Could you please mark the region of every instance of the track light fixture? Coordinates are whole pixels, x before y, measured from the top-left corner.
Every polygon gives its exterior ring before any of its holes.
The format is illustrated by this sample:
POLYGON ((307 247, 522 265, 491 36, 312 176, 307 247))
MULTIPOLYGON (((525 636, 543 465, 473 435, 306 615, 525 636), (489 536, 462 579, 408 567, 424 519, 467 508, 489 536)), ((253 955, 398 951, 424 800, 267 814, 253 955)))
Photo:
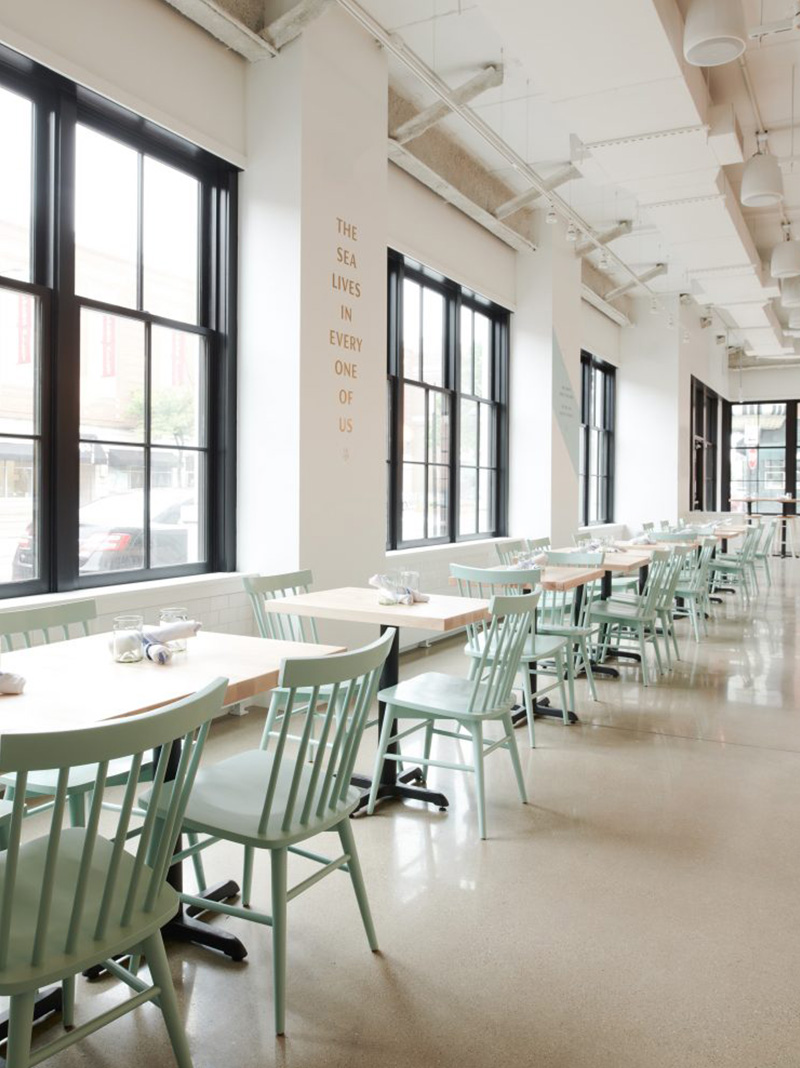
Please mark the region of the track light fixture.
POLYGON ((609 262, 608 253, 604 247, 601 251, 598 263, 600 270, 608 270, 609 266, 609 262))
POLYGON ((651 298, 650 309, 651 314, 657 314, 659 310, 658 299, 654 296, 651 298))
POLYGON ((566 240, 572 243, 576 242, 578 238, 578 231, 574 223, 570 220, 566 233, 566 240))
POLYGON ((735 60, 745 51, 747 36, 741 0, 690 0, 684 27, 684 55, 687 62, 692 65, 702 67, 718 66, 735 60))
POLYGON ((551 202, 546 214, 545 220, 548 225, 553 225, 557 223, 558 217, 556 212, 551 202))

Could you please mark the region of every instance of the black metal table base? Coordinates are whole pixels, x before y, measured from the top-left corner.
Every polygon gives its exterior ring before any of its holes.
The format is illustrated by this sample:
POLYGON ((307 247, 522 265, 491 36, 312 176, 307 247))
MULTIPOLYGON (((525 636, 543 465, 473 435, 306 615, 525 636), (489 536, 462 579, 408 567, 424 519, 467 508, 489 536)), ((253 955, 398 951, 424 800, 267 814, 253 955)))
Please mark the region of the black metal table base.
MULTIPOLYGON (((61 1012, 63 1003, 62 990, 60 984, 38 992, 34 1005, 33 1017, 34 1022, 53 1012, 61 1012)), ((0 1015, 0 1041, 6 1040, 8 1036, 9 1013, 3 1011, 0 1015)))
MULTIPOLYGON (((542 698, 541 700, 534 702, 534 715, 549 718, 555 718, 563 721, 563 709, 552 706, 548 698, 542 698)), ((515 727, 523 726, 527 721, 527 713, 525 708, 521 706, 516 706, 512 711, 512 722, 515 727)), ((574 724, 580 722, 578 716, 570 710, 567 714, 569 723, 574 724)))
POLYGON ((606 658, 625 658, 630 659, 636 662, 640 662, 641 658, 640 653, 630 650, 625 649, 609 648, 605 654, 606 658))
MULTIPOLYGON (((237 937, 229 932, 214 927, 194 917, 194 913, 202 910, 194 907, 185 910, 182 906, 180 912, 162 928, 162 935, 166 939, 195 944, 220 951, 234 961, 242 961, 247 955, 247 949, 237 937)), ((219 885, 201 895, 211 900, 221 901, 239 894, 239 887, 233 880, 219 885)))

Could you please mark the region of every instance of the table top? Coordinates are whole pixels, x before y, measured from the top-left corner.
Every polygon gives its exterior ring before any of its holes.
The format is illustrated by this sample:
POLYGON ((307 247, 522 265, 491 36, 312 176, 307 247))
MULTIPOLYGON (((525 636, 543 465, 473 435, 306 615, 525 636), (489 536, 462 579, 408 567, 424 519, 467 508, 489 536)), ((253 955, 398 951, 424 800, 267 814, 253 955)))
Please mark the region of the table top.
POLYGON ((765 502, 793 504, 800 503, 800 499, 787 497, 759 497, 753 496, 751 497, 738 497, 729 499, 731 503, 736 502, 765 502))
POLYGON ((230 679, 224 703, 232 704, 272 689, 277 683, 282 660, 293 657, 316 657, 344 651, 342 647, 272 640, 255 637, 201 631, 187 642, 187 652, 176 653, 168 665, 158 665, 146 659, 134 664, 118 664, 111 657, 107 633, 2 653, 1 669, 23 675, 27 681, 23 694, 0 696, 0 732, 61 729, 83 726, 148 710, 196 692, 219 675, 230 679))
MULTIPOLYGON (((650 561, 649 555, 643 554, 638 547, 624 547, 620 551, 606 552, 600 570, 615 573, 627 574, 649 565, 650 561)), ((588 550, 565 548, 552 551, 556 552, 584 552, 588 550)), ((547 570, 555 570, 554 567, 547 570)), ((567 571, 573 568, 566 568, 567 571)), ((596 550, 600 552, 605 550, 596 550)))
POLYGON ((411 605, 379 605, 378 590, 370 587, 344 587, 288 596, 264 602, 263 608, 267 611, 280 614, 310 616, 320 619, 329 619, 432 630, 443 632, 454 630, 485 618, 488 610, 488 601, 484 599, 432 594, 427 602, 418 602, 411 605))
POLYGON ((543 588, 558 591, 564 591, 578 587, 601 578, 603 574, 604 568, 591 568, 579 566, 550 566, 543 569, 540 583, 543 588))

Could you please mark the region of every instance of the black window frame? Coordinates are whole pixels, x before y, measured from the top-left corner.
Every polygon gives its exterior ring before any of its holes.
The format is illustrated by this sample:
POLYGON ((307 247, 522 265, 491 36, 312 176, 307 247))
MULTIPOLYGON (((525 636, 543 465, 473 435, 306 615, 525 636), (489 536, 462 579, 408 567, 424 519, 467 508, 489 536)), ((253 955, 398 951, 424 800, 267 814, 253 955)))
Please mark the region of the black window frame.
POLYGON ((616 369, 614 365, 595 356, 586 350, 581 351, 581 438, 580 445, 582 464, 579 475, 580 511, 580 527, 598 526, 614 522, 615 478, 616 369), (604 489, 599 502, 602 517, 589 521, 589 511, 590 491, 593 477, 604 479, 604 489), (598 426, 593 422, 594 402, 594 372, 602 375, 603 389, 603 426, 598 426), (599 431, 601 443, 599 453, 604 474, 590 471, 591 459, 590 439, 592 430, 599 431))
MULTIPOLYGON (((800 434, 798 434, 798 419, 800 419, 800 399, 749 399, 738 402, 730 401, 722 401, 722 448, 721 491, 724 504, 722 510, 731 511, 731 447, 733 408, 742 405, 785 405, 786 417, 785 442, 783 446, 773 444, 752 446, 756 449, 767 448, 784 450, 784 493, 793 499, 797 498, 798 486, 800 486, 800 459, 797 454, 800 447, 800 434)), ((777 511, 763 514, 797 514, 797 506, 793 504, 786 504, 778 498, 774 498, 781 508, 777 511)), ((756 503, 753 512, 758 513, 764 505, 756 503)))
MULTIPOLYGON (((510 311, 505 308, 393 249, 388 250, 388 390, 389 406, 387 551, 465 542, 505 536, 507 529, 508 472, 508 390, 510 311), (448 398, 450 423, 448 463, 450 491, 446 533, 442 536, 403 540, 402 535, 403 419, 403 387, 406 382, 425 389, 426 393, 442 393, 448 398), (495 471, 492 507, 494 522, 491 530, 461 535, 459 531, 460 505, 460 402, 462 398, 492 405, 494 422, 490 452, 490 468, 495 471), (431 289, 444 297, 444 375, 442 387, 403 377, 403 282, 407 278, 431 289), (460 386, 461 308, 469 308, 488 317, 491 324, 492 361, 490 399, 462 392, 460 386)), ((475 471, 482 470, 479 459, 475 471)))
POLYGON ((716 511, 720 488, 719 461, 720 422, 722 415, 723 398, 693 374, 690 378, 691 401, 689 510, 716 511), (700 497, 696 492, 699 487, 701 491, 700 497))
MULTIPOLYGON (((30 99, 34 106, 31 282, 0 276, 0 286, 35 294, 41 301, 40 433, 41 437, 39 491, 35 521, 39 572, 36 578, 0 583, 0 599, 194 575, 235 569, 237 216, 238 168, 135 113, 0 45, 0 87, 30 99), (200 222, 198 238, 198 320, 189 330, 205 338, 207 366, 206 405, 205 559, 197 563, 78 574, 80 379, 79 319, 82 306, 145 322, 148 334, 153 324, 187 330, 187 324, 138 310, 78 296, 75 292, 74 221, 75 140, 78 123, 121 142, 140 153, 191 175, 200 182, 200 222)), ((145 478, 144 532, 149 529, 149 479, 145 478)))

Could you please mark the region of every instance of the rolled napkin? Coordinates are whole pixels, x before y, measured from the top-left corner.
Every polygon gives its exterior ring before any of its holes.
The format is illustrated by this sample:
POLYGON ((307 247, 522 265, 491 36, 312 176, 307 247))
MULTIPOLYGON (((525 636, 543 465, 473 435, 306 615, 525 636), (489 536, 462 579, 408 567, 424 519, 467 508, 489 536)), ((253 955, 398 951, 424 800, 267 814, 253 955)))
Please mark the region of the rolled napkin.
POLYGON ((173 654, 172 650, 167 646, 161 643, 149 641, 146 638, 143 643, 144 652, 146 657, 153 662, 163 665, 171 661, 173 654))
POLYGON ((202 625, 200 622, 191 620, 182 620, 172 623, 157 625, 145 625, 142 629, 142 637, 145 642, 164 644, 171 641, 177 641, 196 636, 202 625))
POLYGON ((10 672, 0 672, 0 695, 17 695, 23 692, 26 681, 24 677, 10 672))
POLYGON ((375 574, 368 581, 369 585, 379 591, 378 603, 382 605, 410 605, 414 603, 424 603, 429 601, 429 595, 420 592, 407 587, 397 586, 384 574, 375 574))

